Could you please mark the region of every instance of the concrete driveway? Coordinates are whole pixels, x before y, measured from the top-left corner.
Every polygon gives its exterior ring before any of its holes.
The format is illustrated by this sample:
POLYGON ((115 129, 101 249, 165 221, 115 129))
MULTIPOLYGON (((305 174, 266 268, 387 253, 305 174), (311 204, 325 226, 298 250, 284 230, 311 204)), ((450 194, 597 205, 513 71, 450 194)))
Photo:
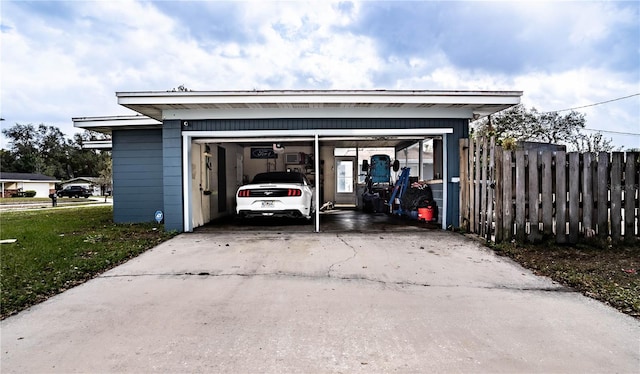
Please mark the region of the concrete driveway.
POLYGON ((423 232, 347 234, 325 233, 298 233, 292 234, 247 232, 183 234, 77 288, 68 291, 1 323, 2 373, 55 372, 217 372, 232 373, 295 372, 299 373, 442 372, 640 372, 640 322, 528 271, 460 235, 437 231, 423 232))

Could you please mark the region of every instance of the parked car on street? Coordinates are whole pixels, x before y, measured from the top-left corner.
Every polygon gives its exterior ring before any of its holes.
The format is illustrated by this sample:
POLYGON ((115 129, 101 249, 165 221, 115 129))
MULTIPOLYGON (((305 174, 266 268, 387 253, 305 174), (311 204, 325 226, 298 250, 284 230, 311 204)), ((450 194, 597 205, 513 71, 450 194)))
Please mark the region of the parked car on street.
POLYGON ((297 172, 268 172, 257 174, 251 183, 240 187, 236 195, 236 212, 241 217, 282 217, 312 219, 315 212, 314 201, 314 188, 304 174, 297 172))
POLYGON ((68 186, 63 189, 58 191, 57 193, 58 197, 73 197, 77 198, 82 197, 87 198, 91 196, 92 196, 92 192, 89 190, 81 186, 68 186))

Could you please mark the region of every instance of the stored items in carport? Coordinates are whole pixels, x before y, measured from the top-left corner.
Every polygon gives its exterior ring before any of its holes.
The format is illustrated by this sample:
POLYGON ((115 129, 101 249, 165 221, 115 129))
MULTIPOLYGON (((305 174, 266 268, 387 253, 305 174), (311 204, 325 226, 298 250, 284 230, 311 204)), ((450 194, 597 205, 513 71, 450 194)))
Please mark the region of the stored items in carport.
POLYGON ((366 186, 363 196, 363 211, 368 212, 381 213, 379 212, 390 213, 390 198, 393 188, 391 180, 391 168, 395 171, 399 171, 399 164, 398 159, 392 163, 389 155, 379 154, 371 156, 370 163, 365 159, 362 166, 362 171, 367 172, 365 180, 366 186))

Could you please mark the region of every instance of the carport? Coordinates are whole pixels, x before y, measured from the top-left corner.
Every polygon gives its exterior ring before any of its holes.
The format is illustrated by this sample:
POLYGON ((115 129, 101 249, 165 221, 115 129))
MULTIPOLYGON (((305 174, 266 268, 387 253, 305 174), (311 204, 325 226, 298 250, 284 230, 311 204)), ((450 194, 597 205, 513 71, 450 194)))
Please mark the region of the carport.
MULTIPOLYGON (((316 176, 319 171, 323 170, 322 159, 320 149, 325 146, 330 149, 343 148, 355 148, 356 154, 353 160, 357 161, 357 149, 383 147, 398 149, 414 144, 419 144, 427 138, 436 136, 444 140, 454 130, 450 128, 417 128, 415 129, 342 129, 312 130, 299 130, 295 131, 281 130, 245 131, 240 138, 237 131, 183 131, 182 135, 183 165, 183 182, 184 196, 194 196, 202 186, 194 186, 194 168, 198 168, 198 160, 201 149, 196 152, 192 149, 194 145, 205 144, 205 157, 210 157, 212 145, 229 144, 241 144, 245 149, 253 144, 264 147, 278 147, 285 148, 290 144, 298 147, 308 143, 312 149, 313 169, 316 175, 312 178, 315 188, 315 206, 320 207, 324 201, 322 194, 322 190, 331 190, 333 186, 322 185, 322 179, 316 176)), ((184 199, 184 213, 185 231, 191 231, 196 227, 194 217, 199 215, 193 200, 184 199)), ((320 210, 316 208, 314 224, 316 233, 320 231, 320 210)), ((443 184, 443 204, 442 211, 446 212, 447 191, 446 184, 443 184)), ((447 175, 443 168, 442 180, 447 180, 447 175)), ((447 220, 441 220, 441 224, 444 229, 447 220)), ((422 179, 422 169, 420 168, 418 177, 422 179)), ((200 160, 200 165, 208 162, 200 160)), ((333 192, 335 197, 335 189, 328 194, 333 192)), ((353 209, 358 206, 353 204, 353 209)))
MULTIPOLYGON (((73 119, 76 126, 111 133, 113 146, 114 218, 117 222, 149 221, 158 210, 162 213, 166 229, 187 232, 217 217, 233 214, 234 190, 262 168, 266 171, 298 168, 283 161, 300 153, 309 156, 306 166, 316 188, 315 205, 319 208, 325 201, 337 199, 335 169, 340 160, 335 150, 350 148, 357 150, 368 147, 392 147, 395 152, 430 139, 437 139, 440 169, 437 177, 442 190, 440 227, 457 226, 459 214, 459 139, 468 137, 470 121, 520 103, 521 91, 414 91, 358 90, 354 91, 251 91, 117 92, 118 103, 138 113, 135 117, 117 119, 106 117, 73 119), (282 149, 287 148, 280 161, 266 162, 254 157, 254 152, 282 149)), ((418 163, 417 178, 423 177, 423 159, 420 151, 418 163)), ((319 213, 316 208, 315 231, 320 231, 319 213)))

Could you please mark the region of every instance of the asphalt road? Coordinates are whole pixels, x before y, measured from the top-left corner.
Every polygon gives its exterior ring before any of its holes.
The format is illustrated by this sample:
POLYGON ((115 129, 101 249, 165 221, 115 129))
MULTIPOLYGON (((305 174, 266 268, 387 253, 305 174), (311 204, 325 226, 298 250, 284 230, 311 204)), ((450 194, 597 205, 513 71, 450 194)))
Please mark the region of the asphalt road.
POLYGON ((302 373, 366 373, 483 372, 500 373, 559 372, 636 373, 640 371, 640 322, 613 309, 536 275, 460 235, 439 231, 393 233, 302 233, 288 234, 251 232, 182 234, 131 261, 1 323, 2 373, 147 372, 302 373))

